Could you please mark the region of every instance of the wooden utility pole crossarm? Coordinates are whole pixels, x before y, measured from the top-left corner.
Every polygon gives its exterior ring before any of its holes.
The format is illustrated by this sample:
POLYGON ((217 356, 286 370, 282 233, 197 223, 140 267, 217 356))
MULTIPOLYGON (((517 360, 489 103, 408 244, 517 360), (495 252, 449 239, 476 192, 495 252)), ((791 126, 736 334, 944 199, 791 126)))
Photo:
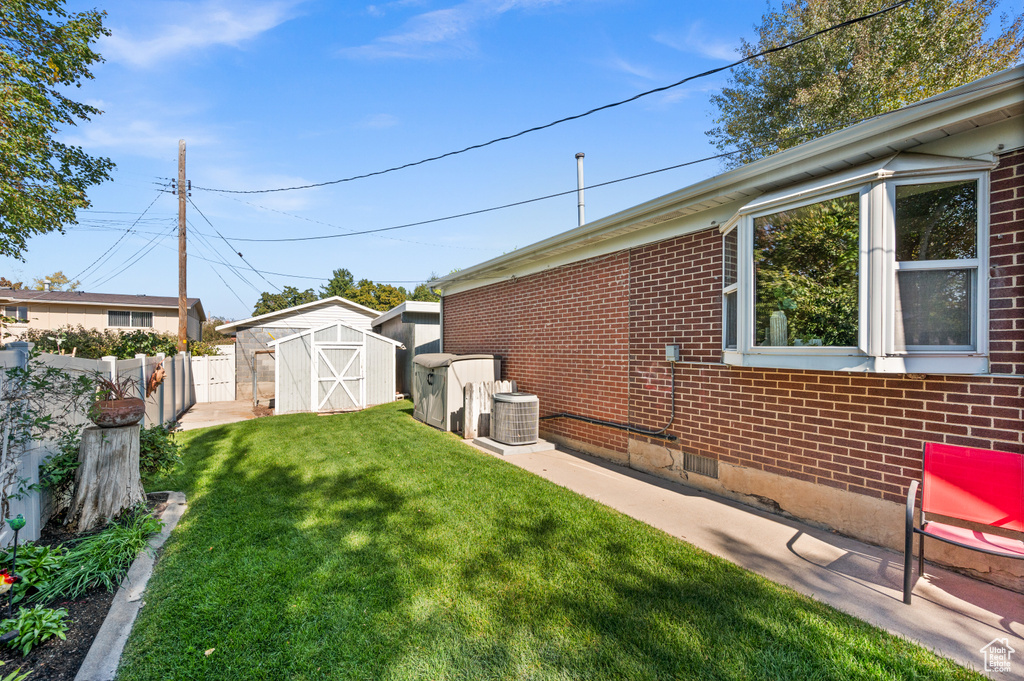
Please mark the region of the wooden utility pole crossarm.
POLYGON ((187 297, 186 272, 186 215, 187 185, 185 164, 186 160, 186 142, 182 138, 179 142, 179 161, 177 190, 179 206, 179 286, 178 309, 178 350, 183 351, 187 349, 187 297))

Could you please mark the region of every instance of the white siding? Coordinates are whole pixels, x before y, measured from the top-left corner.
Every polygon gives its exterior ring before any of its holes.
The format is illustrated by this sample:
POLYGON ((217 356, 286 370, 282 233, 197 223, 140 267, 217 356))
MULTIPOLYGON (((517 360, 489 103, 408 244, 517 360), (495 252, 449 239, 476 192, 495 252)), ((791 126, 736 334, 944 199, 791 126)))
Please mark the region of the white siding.
POLYGON ((337 303, 326 303, 322 306, 314 306, 287 316, 276 317, 272 320, 265 320, 263 325, 284 326, 295 328, 316 328, 332 322, 340 321, 350 326, 364 330, 371 330, 371 324, 377 313, 364 312, 358 311, 337 303))

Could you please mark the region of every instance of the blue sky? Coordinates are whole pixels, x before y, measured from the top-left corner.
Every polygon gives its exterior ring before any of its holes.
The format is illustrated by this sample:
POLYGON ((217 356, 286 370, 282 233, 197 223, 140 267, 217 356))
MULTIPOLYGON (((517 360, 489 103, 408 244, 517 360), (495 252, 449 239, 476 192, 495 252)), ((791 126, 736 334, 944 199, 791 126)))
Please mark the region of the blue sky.
MULTIPOLYGON (((379 234, 290 243, 254 243, 235 240, 339 234, 431 219, 575 189, 577 152, 584 152, 588 186, 714 154, 706 134, 714 115, 707 99, 728 81, 724 73, 541 132, 399 172, 317 189, 261 194, 222 194, 198 188, 247 190, 311 184, 371 172, 451 151, 603 105, 732 61, 740 37, 752 40, 765 3, 739 0, 699 3, 633 0, 398 0, 369 4, 320 0, 202 0, 183 2, 68 2, 69 10, 103 9, 112 35, 98 44, 106 60, 75 95, 101 108, 105 114, 63 133, 62 138, 115 161, 114 180, 91 190, 93 205, 67 233, 32 238, 24 261, 0 259, 0 273, 24 282, 57 270, 81 277, 83 291, 177 295, 177 199, 160 191, 160 184, 177 175, 177 140, 185 139, 194 206, 189 205, 189 295, 200 297, 208 314, 237 319, 249 316, 259 293, 284 287, 319 288, 336 268, 348 268, 357 277, 412 287, 430 276, 469 266, 576 226, 576 197, 572 195, 481 215, 379 234), (131 232, 125 231, 152 204, 131 232)), ((591 221, 722 171, 721 163, 714 161, 586 192, 586 216, 591 221)))

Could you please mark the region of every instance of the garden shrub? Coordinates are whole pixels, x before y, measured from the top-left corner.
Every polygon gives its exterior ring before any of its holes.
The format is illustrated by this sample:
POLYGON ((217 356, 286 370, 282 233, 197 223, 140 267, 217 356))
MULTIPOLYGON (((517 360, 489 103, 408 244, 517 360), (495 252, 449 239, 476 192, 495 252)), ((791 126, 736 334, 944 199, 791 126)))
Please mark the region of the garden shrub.
POLYGON ((74 428, 61 433, 57 439, 57 451, 40 464, 39 477, 39 487, 50 491, 55 500, 70 495, 74 482, 75 473, 79 465, 79 452, 81 440, 81 428, 74 428))
POLYGON ((148 547, 148 538, 162 529, 163 523, 151 515, 143 503, 126 511, 101 532, 77 540, 66 552, 64 567, 34 598, 41 602, 49 602, 59 598, 75 600, 92 587, 101 586, 112 592, 116 590, 135 557, 148 547))
MULTIPOLYGON (((51 581, 66 563, 62 546, 52 547, 26 542, 18 547, 17 560, 14 572, 20 579, 11 586, 14 604, 24 600, 34 600, 35 594, 48 588, 51 581)), ((0 564, 9 566, 12 558, 12 552, 8 550, 0 550, 0 564)))
POLYGON ((155 425, 140 430, 140 472, 145 477, 151 477, 159 473, 169 472, 180 462, 180 455, 178 446, 173 437, 172 429, 159 425, 155 425))
MULTIPOLYGON (((55 330, 37 329, 28 329, 22 339, 36 344, 36 348, 41 351, 56 354, 62 351, 66 354, 70 354, 74 348, 77 357, 97 359, 107 356, 113 356, 119 359, 133 359, 136 354, 154 355, 161 353, 172 355, 177 353, 177 337, 173 335, 140 330, 121 332, 110 330, 86 329, 83 325, 61 327, 55 330)), ((216 346, 200 341, 189 341, 190 352, 196 356, 217 354, 216 346)))
POLYGON ((65 640, 68 627, 68 613, 66 609, 52 609, 37 605, 30 608, 22 607, 15 618, 2 620, 0 627, 3 631, 17 630, 16 636, 8 642, 8 646, 21 650, 23 655, 27 655, 36 645, 44 642, 53 636, 65 640))

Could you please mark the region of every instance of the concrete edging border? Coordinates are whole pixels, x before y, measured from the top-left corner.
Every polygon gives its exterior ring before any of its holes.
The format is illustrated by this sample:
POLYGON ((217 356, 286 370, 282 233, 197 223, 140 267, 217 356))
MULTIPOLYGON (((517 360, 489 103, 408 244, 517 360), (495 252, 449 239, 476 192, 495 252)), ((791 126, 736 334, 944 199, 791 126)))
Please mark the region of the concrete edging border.
POLYGON ((143 604, 142 597, 156 562, 156 553, 165 542, 187 509, 186 499, 183 493, 170 491, 168 495, 167 506, 159 517, 164 523, 163 530, 149 539, 149 550, 143 552, 134 560, 114 597, 109 611, 75 677, 75 681, 114 681, 121 655, 139 611, 143 604))

